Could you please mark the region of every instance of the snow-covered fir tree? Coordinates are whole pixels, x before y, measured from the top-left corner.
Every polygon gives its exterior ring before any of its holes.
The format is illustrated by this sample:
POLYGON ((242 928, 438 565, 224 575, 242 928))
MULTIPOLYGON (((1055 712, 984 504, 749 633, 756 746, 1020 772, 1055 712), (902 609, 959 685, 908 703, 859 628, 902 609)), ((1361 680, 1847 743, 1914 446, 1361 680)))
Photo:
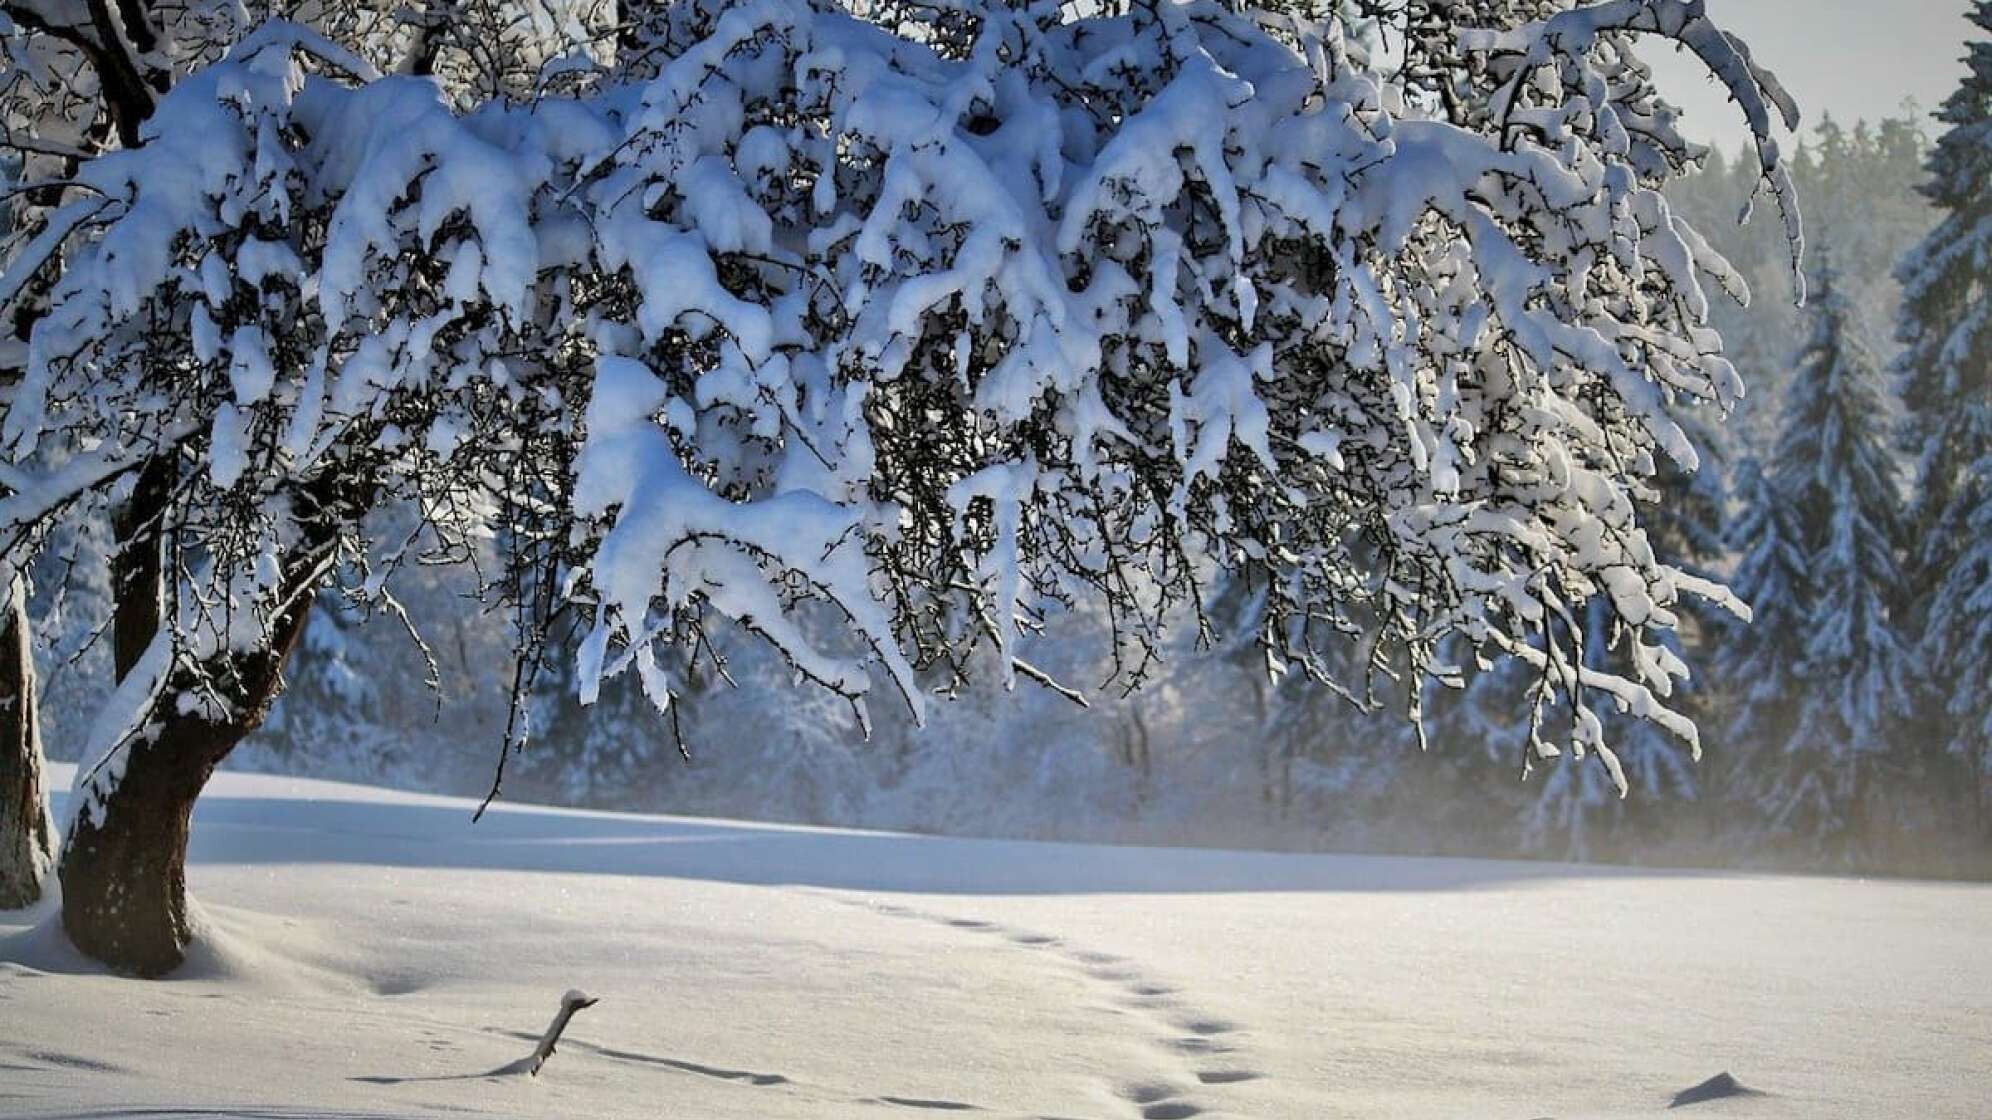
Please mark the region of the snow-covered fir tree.
POLYGON ((1931 717, 1918 724, 1922 736, 1951 750, 1966 766, 1971 804, 1982 806, 1988 758, 1986 681, 1992 678, 1992 646, 1986 626, 1989 571, 1986 566, 1987 457, 1992 455, 1992 2, 1978 0, 1966 16, 1986 36, 1966 45, 1966 76, 1937 115, 1946 128, 1929 155, 1923 193, 1943 216, 1935 229, 1902 260, 1898 272, 1904 291, 1897 331, 1903 349, 1895 363, 1905 410, 1902 439, 1915 462, 1909 604, 1932 668, 1931 683, 1937 694, 1931 717))
POLYGON ((362 643, 365 609, 335 591, 322 592, 288 665, 287 703, 277 706, 262 730, 259 744, 279 759, 296 764, 308 758, 316 771, 330 776, 358 778, 374 766, 396 766, 399 753, 383 727, 382 685, 366 655, 372 652, 362 643))
POLYGON ((1929 668, 1928 678, 1941 706, 1944 745, 1963 768, 1966 798, 1981 842, 1992 823, 1986 804, 1992 768, 1992 689, 1985 683, 1992 679, 1992 452, 1978 459, 1963 475, 1945 529, 1960 534, 1961 542, 1930 599, 1920 649, 1929 668))
MULTIPOLYGON (((1911 109, 1875 122, 1858 121, 1847 127, 1827 115, 1807 131, 1792 158, 1794 179, 1803 197, 1808 228, 1833 230, 1836 267, 1841 285, 1855 306, 1877 310, 1896 306, 1901 291, 1893 273, 1905 252, 1935 225, 1935 212, 1917 190, 1928 145, 1922 113, 1911 109)), ((1751 388, 1745 402, 1720 426, 1719 437, 1737 456, 1766 455, 1775 442, 1783 391, 1790 378, 1790 356, 1806 341, 1810 328, 1793 297, 1791 272, 1779 228, 1762 217, 1740 224, 1732 219, 1752 195, 1754 158, 1741 151, 1713 153, 1701 169, 1670 186, 1669 197, 1745 277, 1755 297, 1747 306, 1723 301, 1712 310, 1712 319, 1725 339, 1725 349, 1751 388)))
MULTIPOLYGON (((1716 677, 1727 683, 1727 718, 1719 732, 1720 758, 1775 757, 1789 742, 1797 722, 1797 707, 1802 686, 1799 671, 1804 653, 1804 626, 1812 611, 1807 546, 1795 508, 1782 488, 1779 472, 1750 457, 1739 463, 1734 478, 1734 510, 1726 531, 1727 543, 1738 559, 1729 585, 1752 608, 1752 618, 1724 623, 1715 654, 1716 677)), ((1740 769, 1719 763, 1726 772, 1740 769)))
MULTIPOLYGON (((1816 269, 1808 314, 1814 333, 1796 357, 1775 463, 1776 499, 1792 511, 1800 548, 1803 614, 1797 619, 1802 652, 1793 725, 1778 764, 1766 767, 1768 824, 1782 833, 1820 841, 1851 857, 1859 853, 1866 814, 1874 810, 1868 780, 1889 758, 1898 720, 1907 715, 1918 674, 1914 642, 1901 625, 1895 602, 1902 585, 1904 535, 1898 468, 1890 449, 1890 427, 1897 413, 1878 362, 1864 340, 1858 314, 1838 286, 1830 262, 1816 269)), ((1765 602, 1777 594, 1781 571, 1767 579, 1765 602)), ((1764 568, 1782 568, 1785 558, 1766 558, 1764 568)))
MULTIPOLYGON (((517 789, 529 798, 609 808, 630 808, 647 787, 672 781, 678 776, 663 769, 665 762, 682 757, 684 730, 675 724, 680 712, 658 713, 632 678, 615 678, 601 683, 593 703, 582 705, 574 655, 580 636, 577 618, 550 634, 546 654, 532 681, 523 717, 527 723, 516 754, 517 789)), ((692 706, 706 689, 704 680, 687 680, 684 687, 686 706, 692 706)))

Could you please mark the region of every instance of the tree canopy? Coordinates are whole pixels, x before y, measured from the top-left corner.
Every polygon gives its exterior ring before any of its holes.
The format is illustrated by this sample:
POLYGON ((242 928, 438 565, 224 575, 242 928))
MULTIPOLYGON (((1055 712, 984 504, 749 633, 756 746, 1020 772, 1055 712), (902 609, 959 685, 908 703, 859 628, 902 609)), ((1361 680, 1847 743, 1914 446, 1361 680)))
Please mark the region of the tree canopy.
POLYGON ((1170 606, 1195 605, 1206 564, 1246 573, 1264 593, 1263 642, 1283 666, 1327 677, 1326 644, 1364 642, 1370 667, 1424 671, 1437 638, 1456 632, 1529 661, 1567 697, 1589 687, 1692 738, 1663 702, 1680 668, 1657 641, 1684 593, 1721 593, 1654 560, 1629 496, 1664 456, 1694 463, 1673 407, 1733 400, 1739 387, 1706 321, 1705 279, 1735 280, 1657 191, 1689 155, 1627 47, 1638 31, 1678 37, 1705 57, 1766 137, 1782 93, 1689 4, 1607 3, 1459 36, 1456 53, 1484 83, 1475 114, 1413 109, 1339 24, 1187 3, 1075 18, 1052 4, 878 11, 743 2, 670 7, 653 45, 654 75, 605 67, 582 95, 491 101, 459 112, 433 81, 392 75, 313 30, 271 22, 165 93, 132 147, 84 162, 8 276, 57 263, 4 414, 11 492, 0 512, 18 551, 40 525, 115 495, 149 464, 166 464, 170 663, 198 678, 219 652, 267 643, 274 618, 340 555, 385 568, 404 552, 366 533, 366 510, 411 501, 440 550, 503 530, 509 556, 493 587, 593 615, 580 678, 633 670, 661 705, 715 617, 754 628, 811 680, 856 699, 882 678, 917 708, 917 669, 961 663, 964 644, 1004 645, 1047 604, 1104 595, 1137 647, 1170 606), (1585 667, 1574 606, 1596 596, 1613 608, 1612 640, 1635 650, 1624 676, 1585 667), (800 616, 813 601, 843 617, 849 642, 813 641, 800 616))

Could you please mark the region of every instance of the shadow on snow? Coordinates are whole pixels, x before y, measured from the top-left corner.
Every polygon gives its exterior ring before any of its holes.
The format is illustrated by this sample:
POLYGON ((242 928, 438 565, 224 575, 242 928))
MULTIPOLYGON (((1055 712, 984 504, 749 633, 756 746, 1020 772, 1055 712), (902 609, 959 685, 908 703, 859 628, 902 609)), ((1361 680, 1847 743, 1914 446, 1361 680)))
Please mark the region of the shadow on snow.
POLYGON ((994 894, 1449 891, 1576 877, 1607 878, 1656 874, 1650 870, 1518 861, 1303 854, 972 839, 496 805, 478 825, 470 822, 468 805, 244 796, 216 792, 198 802, 191 854, 194 863, 346 863, 392 867, 622 875, 848 890, 966 895, 994 894))

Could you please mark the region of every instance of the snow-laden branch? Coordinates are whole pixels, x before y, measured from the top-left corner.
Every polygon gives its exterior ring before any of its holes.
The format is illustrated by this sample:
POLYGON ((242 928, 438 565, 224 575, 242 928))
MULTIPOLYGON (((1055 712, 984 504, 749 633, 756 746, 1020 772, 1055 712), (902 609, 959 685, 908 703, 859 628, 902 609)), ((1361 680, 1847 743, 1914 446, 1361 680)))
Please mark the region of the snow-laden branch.
POLYGON ((1125 643, 1145 646, 1222 571, 1253 588, 1269 663, 1333 682, 1333 647, 1360 643, 1359 673, 1426 674, 1446 636, 1535 658, 1542 705, 1566 703, 1578 744, 1594 739, 1577 694, 1595 688, 1692 740, 1663 701, 1685 669, 1660 643, 1682 594, 1720 594, 1655 558, 1631 499, 1661 454, 1694 465, 1675 413, 1689 402, 1730 406, 1741 388, 1711 329, 1700 276, 1740 293, 1740 279, 1667 204, 1659 187, 1686 159, 1624 41, 1641 32, 1693 48, 1739 99, 1797 241, 1797 216, 1769 129, 1790 99, 1691 3, 1611 1, 1463 39, 1454 64, 1488 114, 1426 112, 1328 24, 1262 17, 1204 0, 1081 17, 1055 4, 962 4, 866 18, 831 3, 740 2, 666 6, 586 95, 456 107, 432 80, 368 73, 301 33, 268 30, 173 89, 148 125, 145 146, 84 162, 74 178, 116 205, 69 233, 4 421, 13 487, 109 488, 87 465, 176 445, 171 532, 210 626, 271 612, 304 523, 340 517, 343 554, 368 556, 367 508, 408 500, 455 549, 492 541, 505 559, 489 590, 516 608, 522 637, 567 606, 592 618, 579 676, 586 696, 603 675, 634 671, 660 707, 680 692, 706 627, 730 620, 777 646, 800 676, 860 703, 880 676, 917 707, 925 672, 964 672, 975 646, 996 645, 999 670, 1038 678, 1008 647, 1052 608, 1104 599, 1125 643), (1627 677, 1585 667, 1581 651, 1540 648, 1571 603, 1606 603, 1627 677), (367 496, 331 515, 299 497, 328 476, 367 496))
MULTIPOLYGON (((1791 254, 1794 284, 1800 301, 1804 302, 1803 231, 1796 189, 1776 137, 1777 124, 1792 132, 1800 125, 1798 104, 1771 72, 1754 61, 1745 42, 1727 34, 1707 17, 1705 0, 1608 0, 1570 10, 1513 30, 1475 30, 1462 33, 1461 41, 1468 49, 1509 56, 1501 61, 1512 74, 1494 96, 1494 112, 1506 129, 1538 68, 1554 64, 1563 74, 1566 85, 1600 115, 1600 132, 1614 155, 1630 155, 1632 131, 1621 119, 1610 88, 1615 74, 1589 63, 1600 39, 1615 33, 1654 36, 1672 41, 1691 51, 1722 85, 1745 118, 1759 162, 1762 185, 1772 193, 1779 208, 1791 254)), ((1669 127, 1654 138, 1680 152, 1688 146, 1669 127)))

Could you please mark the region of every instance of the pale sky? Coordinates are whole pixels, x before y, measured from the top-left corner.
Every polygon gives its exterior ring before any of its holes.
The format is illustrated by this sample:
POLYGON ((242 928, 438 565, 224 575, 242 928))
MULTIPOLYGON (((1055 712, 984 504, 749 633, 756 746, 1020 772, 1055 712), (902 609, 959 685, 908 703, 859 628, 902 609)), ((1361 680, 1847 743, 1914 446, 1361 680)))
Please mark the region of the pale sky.
MULTIPOLYGON (((1973 28, 1963 19, 1967 0, 1707 0, 1708 13, 1721 27, 1745 40, 1757 61, 1772 70, 1799 101, 1805 131, 1827 111, 1844 123, 1896 113, 1905 99, 1913 97, 1927 115, 1953 90, 1964 69, 1958 60, 1973 28)), ((1663 94, 1684 111, 1683 130, 1693 139, 1718 142, 1733 151, 1747 136, 1740 114, 1690 55, 1649 46, 1642 54, 1654 64, 1663 94)))

